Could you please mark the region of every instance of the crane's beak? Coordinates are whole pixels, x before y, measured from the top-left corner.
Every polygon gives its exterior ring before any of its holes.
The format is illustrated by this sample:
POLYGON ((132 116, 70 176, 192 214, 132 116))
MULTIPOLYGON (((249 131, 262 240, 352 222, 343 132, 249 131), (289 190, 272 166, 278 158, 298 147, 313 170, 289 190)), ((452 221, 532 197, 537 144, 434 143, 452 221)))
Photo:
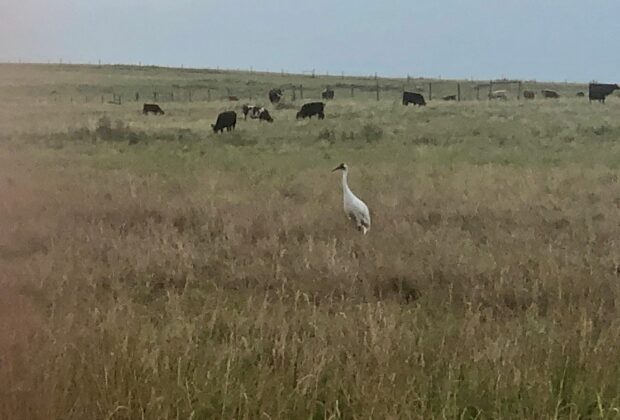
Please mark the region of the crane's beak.
POLYGON ((341 167, 337 167, 333 169, 332 172, 334 172, 341 169, 341 167))

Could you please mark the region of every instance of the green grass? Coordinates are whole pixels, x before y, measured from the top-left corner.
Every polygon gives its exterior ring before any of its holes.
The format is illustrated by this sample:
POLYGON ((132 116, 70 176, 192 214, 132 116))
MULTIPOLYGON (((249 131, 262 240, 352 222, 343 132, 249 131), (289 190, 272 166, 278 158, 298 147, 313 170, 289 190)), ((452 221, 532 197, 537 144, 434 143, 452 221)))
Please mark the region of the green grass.
MULTIPOLYGON (((0 65, 0 265, 0 419, 338 418, 616 418, 620 409, 620 345, 618 265, 620 261, 619 100, 613 96, 604 107, 567 95, 583 86, 557 85, 568 93, 558 101, 433 101, 425 108, 402 107, 394 79, 394 93, 378 102, 371 96, 341 97, 327 104, 325 121, 294 120, 301 99, 278 111, 270 106, 274 124, 240 120, 236 132, 215 135, 210 128, 219 112, 241 106, 224 100, 163 102, 165 117, 142 116, 140 103, 69 102, 70 92, 129 92, 157 86, 232 85, 233 95, 249 84, 264 92, 280 80, 305 86, 306 99, 343 79, 147 68, 0 65), (350 165, 350 186, 370 207, 374 223, 368 236, 360 236, 343 216, 339 175, 329 172, 342 161, 350 165)), ((346 82, 372 85, 375 81, 344 78, 346 82)), ((437 80, 438 92, 455 82, 437 80)))

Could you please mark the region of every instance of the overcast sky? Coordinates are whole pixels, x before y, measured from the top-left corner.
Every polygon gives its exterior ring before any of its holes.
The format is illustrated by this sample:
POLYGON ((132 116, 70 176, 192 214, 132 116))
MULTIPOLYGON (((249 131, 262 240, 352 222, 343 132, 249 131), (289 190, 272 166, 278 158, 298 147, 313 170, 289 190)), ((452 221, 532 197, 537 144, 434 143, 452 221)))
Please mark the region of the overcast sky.
POLYGON ((0 0, 0 61, 59 61, 71 62, 136 63, 190 67, 231 68, 300 72, 315 69, 319 73, 368 75, 376 72, 385 76, 427 76, 449 78, 491 78, 502 77, 562 81, 620 81, 620 1, 616 0, 321 0, 284 1, 265 0, 0 0))

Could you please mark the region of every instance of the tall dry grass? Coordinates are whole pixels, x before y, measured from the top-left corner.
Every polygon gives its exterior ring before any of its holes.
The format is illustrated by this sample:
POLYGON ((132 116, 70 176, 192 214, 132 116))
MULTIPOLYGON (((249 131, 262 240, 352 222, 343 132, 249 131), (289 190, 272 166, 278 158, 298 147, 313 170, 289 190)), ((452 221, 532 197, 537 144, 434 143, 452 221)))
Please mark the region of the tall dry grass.
POLYGON ((68 105, 41 104, 2 111, 5 130, 0 145, 0 385, 0 419, 328 418, 615 418, 618 414, 620 337, 619 308, 619 202, 616 103, 597 108, 568 99, 559 103, 509 104, 437 104, 421 111, 390 103, 335 101, 325 122, 294 122, 294 110, 277 111, 274 125, 243 122, 235 134, 210 135, 207 124, 224 103, 176 105, 165 119, 144 118, 129 106, 84 108, 68 105), (329 170, 343 159, 351 165, 351 188, 370 204, 374 226, 368 236, 359 236, 342 214, 339 178, 329 170), (96 134, 104 109, 113 123, 109 139, 96 134), (139 140, 131 147, 127 131, 139 140))

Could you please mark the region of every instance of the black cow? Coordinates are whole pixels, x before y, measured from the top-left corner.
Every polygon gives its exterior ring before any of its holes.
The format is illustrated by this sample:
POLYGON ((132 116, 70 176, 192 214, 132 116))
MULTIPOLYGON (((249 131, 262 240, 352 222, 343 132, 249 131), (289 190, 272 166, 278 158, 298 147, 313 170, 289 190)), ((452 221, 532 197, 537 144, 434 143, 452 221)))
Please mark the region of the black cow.
POLYGON ((328 100, 332 100, 334 99, 335 91, 329 88, 325 88, 327 89, 324 89, 321 95, 322 95, 322 99, 328 100))
POLYGON ((313 102, 311 103, 307 103, 302 106, 300 110, 296 115, 296 120, 301 118, 305 119, 306 117, 310 118, 317 114, 319 119, 325 119, 324 110, 325 104, 322 102, 313 102))
POLYGON ((279 103, 283 95, 281 89, 271 89, 269 92, 269 99, 272 104, 279 103))
POLYGON ((215 125, 210 125, 215 133, 219 132, 223 132, 224 128, 228 131, 234 130, 236 124, 237 116, 236 112, 232 111, 226 111, 219 114, 215 125))
POLYGON ((156 115, 162 115, 166 114, 164 112, 158 104, 149 104, 145 103, 143 106, 143 114, 146 115, 150 113, 152 113, 156 115))
POLYGON ((261 107, 256 106, 254 105, 250 105, 244 104, 242 107, 242 111, 244 115, 244 119, 248 120, 247 119, 248 114, 252 120, 253 119, 259 118, 261 107))
POLYGON ((449 96, 444 96, 442 99, 445 101, 455 101, 457 100, 457 96, 455 95, 447 95, 449 96))
POLYGON ((404 93, 403 91, 403 97, 402 101, 403 105, 407 106, 408 104, 412 103, 415 105, 421 106, 425 106, 426 104, 424 97, 421 94, 413 92, 409 92, 405 91, 404 93))
POLYGON ((270 115, 267 109, 263 107, 264 108, 260 108, 259 115, 259 121, 263 121, 272 122, 274 121, 272 117, 270 115))
POLYGON ((620 89, 620 87, 616 84, 609 84, 589 83, 589 101, 595 100, 604 103, 607 96, 616 90, 620 89))
POLYGON ((560 95, 555 91, 553 90, 547 89, 545 89, 541 91, 544 98, 559 98, 560 95))
POLYGON ((524 98, 527 99, 535 99, 535 93, 534 91, 526 90, 523 93, 524 98))

